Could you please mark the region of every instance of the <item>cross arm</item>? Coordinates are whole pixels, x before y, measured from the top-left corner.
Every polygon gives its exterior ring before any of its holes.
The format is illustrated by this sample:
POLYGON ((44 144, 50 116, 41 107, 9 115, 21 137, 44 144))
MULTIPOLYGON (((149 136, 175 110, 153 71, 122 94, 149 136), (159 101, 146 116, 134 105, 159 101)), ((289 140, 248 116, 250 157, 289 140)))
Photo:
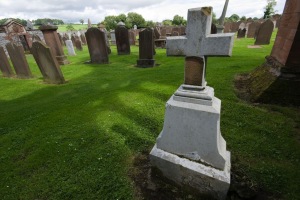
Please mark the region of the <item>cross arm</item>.
POLYGON ((201 56, 230 56, 232 55, 232 51, 234 39, 234 33, 223 33, 221 34, 211 34, 207 36, 206 37, 202 42, 202 48, 201 46, 202 51, 201 52, 201 56))

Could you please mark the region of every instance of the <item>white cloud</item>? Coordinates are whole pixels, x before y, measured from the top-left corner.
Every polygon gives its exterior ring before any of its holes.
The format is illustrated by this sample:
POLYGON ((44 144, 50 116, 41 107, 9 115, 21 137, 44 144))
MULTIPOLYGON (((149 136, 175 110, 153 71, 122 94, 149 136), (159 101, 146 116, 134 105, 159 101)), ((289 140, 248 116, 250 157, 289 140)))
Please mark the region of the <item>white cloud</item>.
MULTIPOLYGON (((212 6, 218 18, 221 15, 225 0, 155 0, 131 0, 127 1, 115 0, 64 0, 16 0, 12 1, 4 0, 0 0, 0 18, 6 18, 10 17, 27 19, 48 18, 55 18, 64 20, 66 22, 78 22, 80 18, 87 20, 89 17, 93 23, 97 23, 103 20, 106 15, 117 15, 123 13, 136 12, 142 15, 146 20, 161 21, 165 19, 171 19, 177 14, 186 18, 188 9, 191 8, 207 6, 212 6)), ((262 17, 265 5, 266 5, 266 0, 230 0, 227 12, 227 16, 234 14, 238 14, 239 16, 254 17, 262 17)), ((286 0, 277 0, 277 5, 275 9, 281 14, 286 0)))

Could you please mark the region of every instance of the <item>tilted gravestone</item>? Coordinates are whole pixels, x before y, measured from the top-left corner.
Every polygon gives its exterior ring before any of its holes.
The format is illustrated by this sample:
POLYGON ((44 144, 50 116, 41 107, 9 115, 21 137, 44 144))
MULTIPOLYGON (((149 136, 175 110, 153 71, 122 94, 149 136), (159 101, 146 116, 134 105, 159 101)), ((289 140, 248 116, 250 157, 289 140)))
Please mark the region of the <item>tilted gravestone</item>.
POLYGON ((257 32, 255 43, 255 45, 266 45, 270 44, 270 41, 274 27, 274 25, 273 23, 270 19, 261 24, 257 32))
POLYGON ((245 38, 246 32, 246 28, 242 29, 239 29, 237 34, 237 38, 245 38))
POLYGON ((34 42, 32 46, 32 47, 31 51, 36 62, 43 76, 43 78, 46 83, 55 84, 61 84, 65 83, 65 80, 62 73, 59 65, 57 61, 50 48, 45 45, 44 43, 40 42, 34 42))
POLYGON ((259 22, 255 22, 251 23, 248 27, 247 36, 247 38, 254 38, 255 36, 256 30, 259 28, 260 24, 259 22))
POLYGON ((67 48, 69 57, 70 56, 75 56, 76 55, 73 44, 71 40, 67 40, 65 41, 67 48))
POLYGON ((230 152, 226 150, 226 143, 221 134, 220 129, 220 115, 221 101, 214 96, 214 89, 206 85, 205 76, 205 58, 208 56, 231 56, 234 38, 234 33, 218 34, 210 34, 212 15, 212 7, 188 9, 188 18, 187 22, 186 39, 182 38, 186 45, 185 53, 186 57, 185 62, 185 81, 170 99, 167 103, 163 129, 156 141, 156 145, 153 148, 150 154, 150 160, 153 166, 159 169, 163 175, 180 185, 191 187, 204 194, 211 196, 215 199, 225 199, 230 185, 230 152))
POLYGON ((46 44, 49 46, 55 56, 57 60, 60 65, 64 65, 69 64, 69 62, 64 54, 64 52, 59 39, 57 32, 58 27, 57 26, 49 25, 43 25, 38 28, 43 32, 43 33, 46 44))
POLYGON ((85 34, 89 51, 90 56, 91 60, 90 63, 106 64, 109 63, 107 48, 105 37, 105 33, 97 28, 91 27, 93 28, 89 28, 85 34))
POLYGON ((126 55, 130 54, 130 50, 129 37, 128 29, 126 28, 124 23, 120 22, 119 22, 117 27, 115 31, 116 42, 118 55, 126 55))
POLYGON ((14 73, 10 65, 7 57, 3 47, 0 46, 0 69, 4 77, 13 77, 14 75, 14 73))
POLYGON ((25 56, 23 47, 10 42, 6 44, 6 48, 10 57, 11 60, 16 73, 18 78, 22 78, 27 79, 32 77, 32 75, 28 64, 25 56))
POLYGON ((147 28, 145 29, 139 33, 139 60, 137 60, 137 66, 140 67, 144 68, 151 67, 155 66, 155 61, 153 58, 154 51, 153 53, 154 48, 153 35, 153 31, 151 28, 147 28))

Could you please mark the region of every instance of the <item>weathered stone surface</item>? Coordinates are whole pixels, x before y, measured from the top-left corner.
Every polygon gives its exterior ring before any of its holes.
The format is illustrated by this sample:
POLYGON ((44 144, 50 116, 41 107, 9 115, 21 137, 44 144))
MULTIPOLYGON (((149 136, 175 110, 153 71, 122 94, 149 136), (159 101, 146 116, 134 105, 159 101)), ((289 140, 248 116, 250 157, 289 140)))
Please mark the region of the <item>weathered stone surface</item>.
POLYGON ((148 29, 145 29, 139 33, 139 60, 137 60, 137 66, 142 68, 151 67, 155 66, 155 61, 153 58, 154 51, 153 53, 154 48, 153 35, 153 30, 150 28, 146 28, 148 29))
POLYGON ((134 31, 129 31, 129 39, 130 45, 135 45, 136 36, 134 31))
POLYGON ((91 60, 90 62, 92 63, 105 64, 109 63, 108 53, 107 51, 107 47, 105 39, 105 33, 97 28, 92 28, 94 27, 90 28, 89 28, 85 34, 88 46, 90 56, 91 60))
POLYGON ((32 75, 28 64, 25 56, 23 47, 21 46, 17 46, 16 44, 12 43, 8 43, 7 45, 6 43, 6 48, 10 57, 11 60, 16 73, 18 78, 22 78, 27 79, 32 77, 32 75))
POLYGON ((57 26, 49 25, 44 25, 40 26, 40 29, 43 33, 46 44, 48 45, 53 52, 57 60, 60 65, 64 65, 69 64, 69 62, 64 54, 59 38, 57 32, 58 27, 57 26))
POLYGON ((203 85, 203 84, 204 76, 203 78, 204 72, 204 61, 202 58, 198 57, 186 57, 185 60, 185 77, 184 84, 191 85, 203 85))
POLYGON ((242 29, 239 29, 237 34, 237 38, 245 38, 246 32, 246 28, 242 29))
POLYGON ((187 39, 185 36, 173 36, 171 37, 167 37, 166 42, 166 52, 167 56, 184 56, 185 54, 186 45, 187 39))
POLYGON ((128 31, 124 24, 119 24, 116 29, 115 32, 118 55, 126 55, 130 54, 130 50, 129 37, 128 31))
POLYGON ((7 57, 3 47, 0 46, 0 69, 2 73, 3 76, 6 77, 13 77, 14 75, 14 73, 10 65, 7 57))
POLYGON ((111 41, 111 45, 116 45, 116 42, 115 31, 111 31, 110 33, 111 41))
POLYGON ((86 39, 84 34, 81 34, 80 37, 81 40, 83 45, 86 45, 87 44, 86 39))
POLYGON ((50 48, 45 45, 44 43, 40 42, 34 42, 32 46, 32 47, 31 51, 42 74, 45 82, 53 84, 61 84, 65 83, 65 80, 62 73, 59 65, 57 61, 50 48))
POLYGON ((270 19, 261 24, 259 28, 256 36, 255 45, 266 45, 270 44, 270 42, 271 36, 274 28, 274 24, 273 23, 270 19))
POLYGON ((76 55, 73 44, 71 40, 67 40, 65 41, 67 48, 69 57, 70 56, 75 56, 76 55))
POLYGON ((75 45, 77 50, 82 51, 83 50, 81 41, 78 39, 75 40, 75 45))
POLYGON ((258 22, 254 22, 252 23, 248 26, 247 37, 248 38, 254 38, 255 36, 255 32, 256 34, 258 27, 259 29, 260 23, 258 22))

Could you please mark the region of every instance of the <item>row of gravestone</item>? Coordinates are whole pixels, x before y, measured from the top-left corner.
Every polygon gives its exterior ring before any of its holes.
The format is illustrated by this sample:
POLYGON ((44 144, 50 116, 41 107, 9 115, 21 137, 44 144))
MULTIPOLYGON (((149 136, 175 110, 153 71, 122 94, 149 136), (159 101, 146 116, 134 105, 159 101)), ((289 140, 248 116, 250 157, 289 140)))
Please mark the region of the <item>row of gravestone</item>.
MULTIPOLYGON (((109 63, 109 59, 108 54, 110 53, 108 50, 107 40, 105 36, 105 32, 97 28, 89 28, 85 34, 87 42, 89 52, 91 60, 90 59, 89 63, 105 64, 109 63)), ((137 62, 137 67, 153 67, 155 64, 155 60, 153 59, 154 51, 154 34, 152 29, 148 28, 139 32, 139 59, 137 62)), ((118 55, 130 55, 130 50, 129 33, 127 29, 124 25, 120 25, 115 29, 116 42, 118 55)))
POLYGON ((265 21, 261 24, 260 22, 247 23, 249 24, 242 23, 240 24, 239 29, 237 33, 237 38, 245 38, 246 34, 247 36, 247 38, 255 38, 255 45, 265 45, 270 44, 270 40, 274 29, 274 24, 270 19, 265 21))
MULTIPOLYGON (((32 42, 31 52, 43 76, 43 78, 46 83, 57 84, 61 84, 66 83, 62 73, 58 62, 50 48, 40 41, 32 42)), ((11 67, 7 57, 4 51, 3 47, 0 47, 0 69, 4 77, 14 77, 16 72, 17 78, 27 79, 33 77, 30 69, 22 46, 19 46, 12 42, 11 43, 6 44, 6 48, 10 57, 15 73, 14 72, 11 67)))

